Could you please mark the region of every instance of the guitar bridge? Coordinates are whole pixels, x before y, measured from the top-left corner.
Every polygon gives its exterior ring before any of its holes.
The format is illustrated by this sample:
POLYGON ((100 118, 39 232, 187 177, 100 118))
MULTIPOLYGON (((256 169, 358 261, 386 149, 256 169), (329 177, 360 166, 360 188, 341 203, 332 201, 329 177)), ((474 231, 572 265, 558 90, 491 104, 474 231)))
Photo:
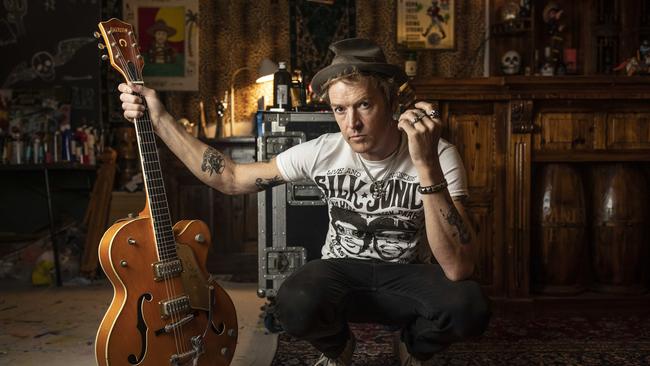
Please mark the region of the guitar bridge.
POLYGON ((174 277, 176 277, 183 271, 183 267, 182 263, 179 258, 174 260, 172 260, 161 262, 155 262, 152 266, 154 273, 154 281, 160 281, 174 277))

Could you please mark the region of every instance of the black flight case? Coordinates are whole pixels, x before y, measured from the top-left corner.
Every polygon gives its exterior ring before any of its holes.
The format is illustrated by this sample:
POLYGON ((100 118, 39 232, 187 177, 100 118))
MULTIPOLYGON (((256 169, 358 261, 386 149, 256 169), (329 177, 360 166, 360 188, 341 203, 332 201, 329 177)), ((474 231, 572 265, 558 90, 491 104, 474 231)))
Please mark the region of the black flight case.
MULTIPOLYGON (((258 250, 259 266, 258 295, 272 301, 279 287, 286 277, 307 261, 320 257, 321 248, 325 240, 329 220, 326 203, 320 191, 313 181, 307 180, 273 187, 258 193, 258 250)), ((257 161, 268 161, 281 152, 293 146, 318 137, 325 133, 340 131, 331 112, 257 112, 257 161)))

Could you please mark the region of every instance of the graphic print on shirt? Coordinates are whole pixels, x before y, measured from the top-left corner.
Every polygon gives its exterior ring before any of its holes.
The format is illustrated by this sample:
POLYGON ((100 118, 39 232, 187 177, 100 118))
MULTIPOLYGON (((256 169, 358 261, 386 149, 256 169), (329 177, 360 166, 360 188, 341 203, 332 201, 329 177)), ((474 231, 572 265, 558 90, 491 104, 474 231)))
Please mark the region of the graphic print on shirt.
POLYGON ((332 224, 335 230, 335 238, 330 243, 330 247, 339 257, 371 257, 373 252, 381 259, 390 261, 401 259, 409 250, 416 250, 413 241, 417 233, 417 228, 413 222, 407 219, 394 216, 382 216, 372 219, 373 215, 362 215, 356 212, 348 210, 332 205, 330 209, 332 224))
POLYGON ((423 214, 421 198, 416 195, 418 184, 415 176, 397 172, 390 174, 386 177, 387 194, 381 199, 374 199, 369 191, 370 183, 360 171, 350 168, 329 169, 325 175, 315 176, 314 180, 324 194, 328 202, 330 218, 330 229, 325 249, 330 254, 325 257, 373 258, 396 262, 410 262, 415 253, 420 234, 420 230, 423 226, 423 214))

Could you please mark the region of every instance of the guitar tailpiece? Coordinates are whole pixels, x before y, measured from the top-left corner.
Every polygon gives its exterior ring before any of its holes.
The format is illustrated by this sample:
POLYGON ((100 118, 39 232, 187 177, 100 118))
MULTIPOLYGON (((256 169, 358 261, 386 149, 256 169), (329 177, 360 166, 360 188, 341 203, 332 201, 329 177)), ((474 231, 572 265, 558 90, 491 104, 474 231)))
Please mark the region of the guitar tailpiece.
POLYGON ((214 299, 215 289, 212 285, 208 287, 209 295, 208 294, 209 298, 208 297, 209 302, 208 311, 208 320, 206 324, 206 327, 204 331, 203 336, 204 338, 207 334, 208 330, 212 325, 213 315, 214 299))

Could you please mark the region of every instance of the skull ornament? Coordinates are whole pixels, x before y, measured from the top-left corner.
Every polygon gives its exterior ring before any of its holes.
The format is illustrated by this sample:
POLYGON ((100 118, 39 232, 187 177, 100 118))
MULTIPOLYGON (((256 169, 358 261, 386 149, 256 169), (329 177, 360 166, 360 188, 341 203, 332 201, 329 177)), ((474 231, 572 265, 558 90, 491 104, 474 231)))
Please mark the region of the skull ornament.
POLYGON ((54 64, 54 60, 51 54, 42 50, 41 52, 38 52, 32 56, 31 63, 33 69, 40 78, 45 81, 52 81, 55 76, 54 64))
POLYGON ((502 56, 501 60, 501 64, 502 72, 506 75, 514 75, 520 73, 521 63, 521 57, 518 52, 513 50, 509 50, 502 56))

